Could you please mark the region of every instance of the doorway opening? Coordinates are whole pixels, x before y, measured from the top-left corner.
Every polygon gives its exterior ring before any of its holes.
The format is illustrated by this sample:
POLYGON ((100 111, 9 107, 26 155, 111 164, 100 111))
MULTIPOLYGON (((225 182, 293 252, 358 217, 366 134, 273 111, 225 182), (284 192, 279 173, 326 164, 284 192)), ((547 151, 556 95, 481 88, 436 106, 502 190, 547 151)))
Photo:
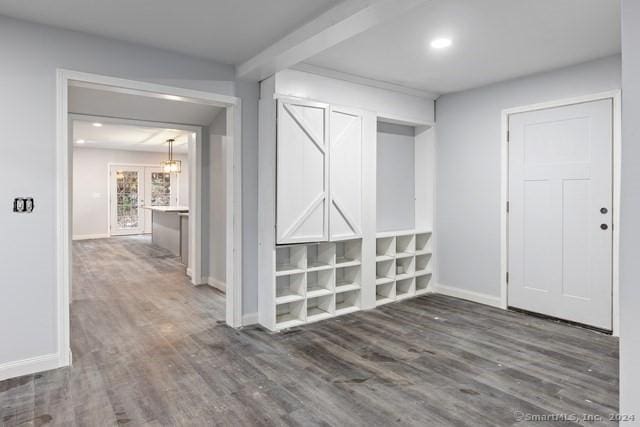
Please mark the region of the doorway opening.
POLYGON ((59 367, 71 364, 70 302, 74 271, 74 249, 84 241, 93 242, 83 254, 95 257, 115 249, 114 259, 124 258, 116 251, 121 250, 131 255, 127 269, 121 270, 110 279, 128 283, 142 278, 126 276, 153 265, 173 281, 196 285, 208 284, 225 292, 224 301, 218 303, 222 319, 231 327, 241 327, 241 175, 240 100, 235 97, 59 69, 58 74, 58 328, 59 367), (132 160, 122 153, 114 157, 100 156, 100 171, 88 174, 102 182, 101 190, 86 189, 81 196, 76 190, 82 185, 90 186, 78 168, 81 162, 77 152, 83 152, 82 167, 91 169, 90 158, 108 150, 126 152, 137 152, 138 160, 132 160), (129 144, 129 150, 103 146, 105 142, 87 130, 101 130, 111 135, 114 144, 129 144), (161 165, 168 156, 168 140, 172 140, 172 156, 183 165, 180 171, 165 169, 161 165), (165 269, 183 264, 189 279, 172 276, 165 269), (127 139, 127 132, 116 134, 127 126, 134 128, 138 136, 127 139), (106 232, 88 232, 97 222, 106 232), (108 238, 114 245, 100 247, 108 238), (216 246, 212 246, 213 235, 217 237, 216 246))

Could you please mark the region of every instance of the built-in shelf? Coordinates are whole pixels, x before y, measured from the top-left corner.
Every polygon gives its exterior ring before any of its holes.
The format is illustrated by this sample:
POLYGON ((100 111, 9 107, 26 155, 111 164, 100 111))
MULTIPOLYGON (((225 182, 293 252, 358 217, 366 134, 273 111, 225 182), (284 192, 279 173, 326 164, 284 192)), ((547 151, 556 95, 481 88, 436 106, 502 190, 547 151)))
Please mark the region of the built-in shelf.
MULTIPOLYGON (((275 281, 275 298, 271 300, 275 308, 275 319, 262 323, 273 330, 280 330, 360 310, 360 299, 362 284, 362 239, 351 239, 335 242, 326 242, 280 246, 275 247, 276 258, 275 281)), ((387 266, 390 275, 393 271, 394 258, 390 257, 387 266)))
POLYGON ((334 300, 335 296, 333 294, 329 294, 329 295, 307 298, 307 322, 315 321, 330 317, 333 315, 334 309, 334 300))
POLYGON ((376 306, 428 293, 432 274, 431 260, 433 255, 431 246, 432 232, 427 230, 420 231, 408 230, 378 233, 376 242, 376 306))

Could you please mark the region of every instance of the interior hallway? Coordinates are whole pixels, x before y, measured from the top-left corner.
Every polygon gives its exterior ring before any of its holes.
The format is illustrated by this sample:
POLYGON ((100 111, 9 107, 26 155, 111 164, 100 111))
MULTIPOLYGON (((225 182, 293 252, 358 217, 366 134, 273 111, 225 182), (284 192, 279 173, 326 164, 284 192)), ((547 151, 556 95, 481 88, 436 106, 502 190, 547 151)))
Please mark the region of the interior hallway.
POLYGON ((224 296, 211 288, 190 286, 177 259, 149 244, 148 237, 123 237, 74 242, 74 278, 72 312, 73 367, 0 382, 0 424, 9 426, 26 424, 81 425, 145 424, 158 425, 444 425, 494 426, 515 424, 515 411, 533 414, 559 413, 600 414, 607 423, 609 413, 618 412, 618 339, 595 332, 443 296, 425 296, 275 334, 253 327, 236 330, 224 326, 224 296))

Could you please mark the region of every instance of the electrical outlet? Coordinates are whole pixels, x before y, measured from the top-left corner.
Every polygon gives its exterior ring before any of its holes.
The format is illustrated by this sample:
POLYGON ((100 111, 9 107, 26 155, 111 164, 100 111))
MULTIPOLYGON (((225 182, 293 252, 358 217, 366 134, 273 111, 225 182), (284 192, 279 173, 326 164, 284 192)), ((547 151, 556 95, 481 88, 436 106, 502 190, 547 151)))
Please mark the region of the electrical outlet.
POLYGON ((30 197, 26 198, 15 198, 13 205, 13 212, 20 213, 31 213, 34 209, 34 199, 30 197))

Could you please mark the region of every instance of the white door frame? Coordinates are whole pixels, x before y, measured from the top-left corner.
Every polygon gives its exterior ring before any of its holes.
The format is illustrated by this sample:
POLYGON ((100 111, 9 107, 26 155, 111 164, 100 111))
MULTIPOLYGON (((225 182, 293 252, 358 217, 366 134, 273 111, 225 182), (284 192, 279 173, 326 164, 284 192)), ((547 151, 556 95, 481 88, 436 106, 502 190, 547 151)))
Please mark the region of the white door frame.
MULTIPOLYGON (((226 231, 226 323, 232 327, 240 327, 242 323, 242 225, 241 176, 242 172, 241 101, 238 97, 168 86, 147 82, 137 81, 63 69, 57 69, 56 130, 56 219, 57 231, 56 235, 57 329, 58 367, 71 365, 70 336, 70 299, 71 277, 72 207, 71 202, 72 186, 72 148, 70 134, 68 103, 68 89, 70 84, 88 86, 94 85, 107 86, 114 92, 125 93, 167 99, 175 99, 202 104, 227 108, 227 164, 232 166, 227 169, 227 210, 226 214, 227 224, 233 224, 226 231)), ((202 168, 198 168, 196 183, 201 181, 202 168)))
POLYGON ((508 306, 508 286, 507 282, 508 260, 508 217, 506 208, 508 200, 508 177, 509 153, 507 137, 509 126, 509 116, 513 114, 565 106, 607 99, 611 99, 613 104, 613 132, 612 136, 613 146, 613 213, 612 284, 612 315, 613 335, 618 337, 619 331, 619 263, 620 207, 621 157, 621 90, 616 90, 545 102, 506 109, 502 110, 501 135, 501 197, 500 201, 501 223, 501 307, 506 310, 508 306))

